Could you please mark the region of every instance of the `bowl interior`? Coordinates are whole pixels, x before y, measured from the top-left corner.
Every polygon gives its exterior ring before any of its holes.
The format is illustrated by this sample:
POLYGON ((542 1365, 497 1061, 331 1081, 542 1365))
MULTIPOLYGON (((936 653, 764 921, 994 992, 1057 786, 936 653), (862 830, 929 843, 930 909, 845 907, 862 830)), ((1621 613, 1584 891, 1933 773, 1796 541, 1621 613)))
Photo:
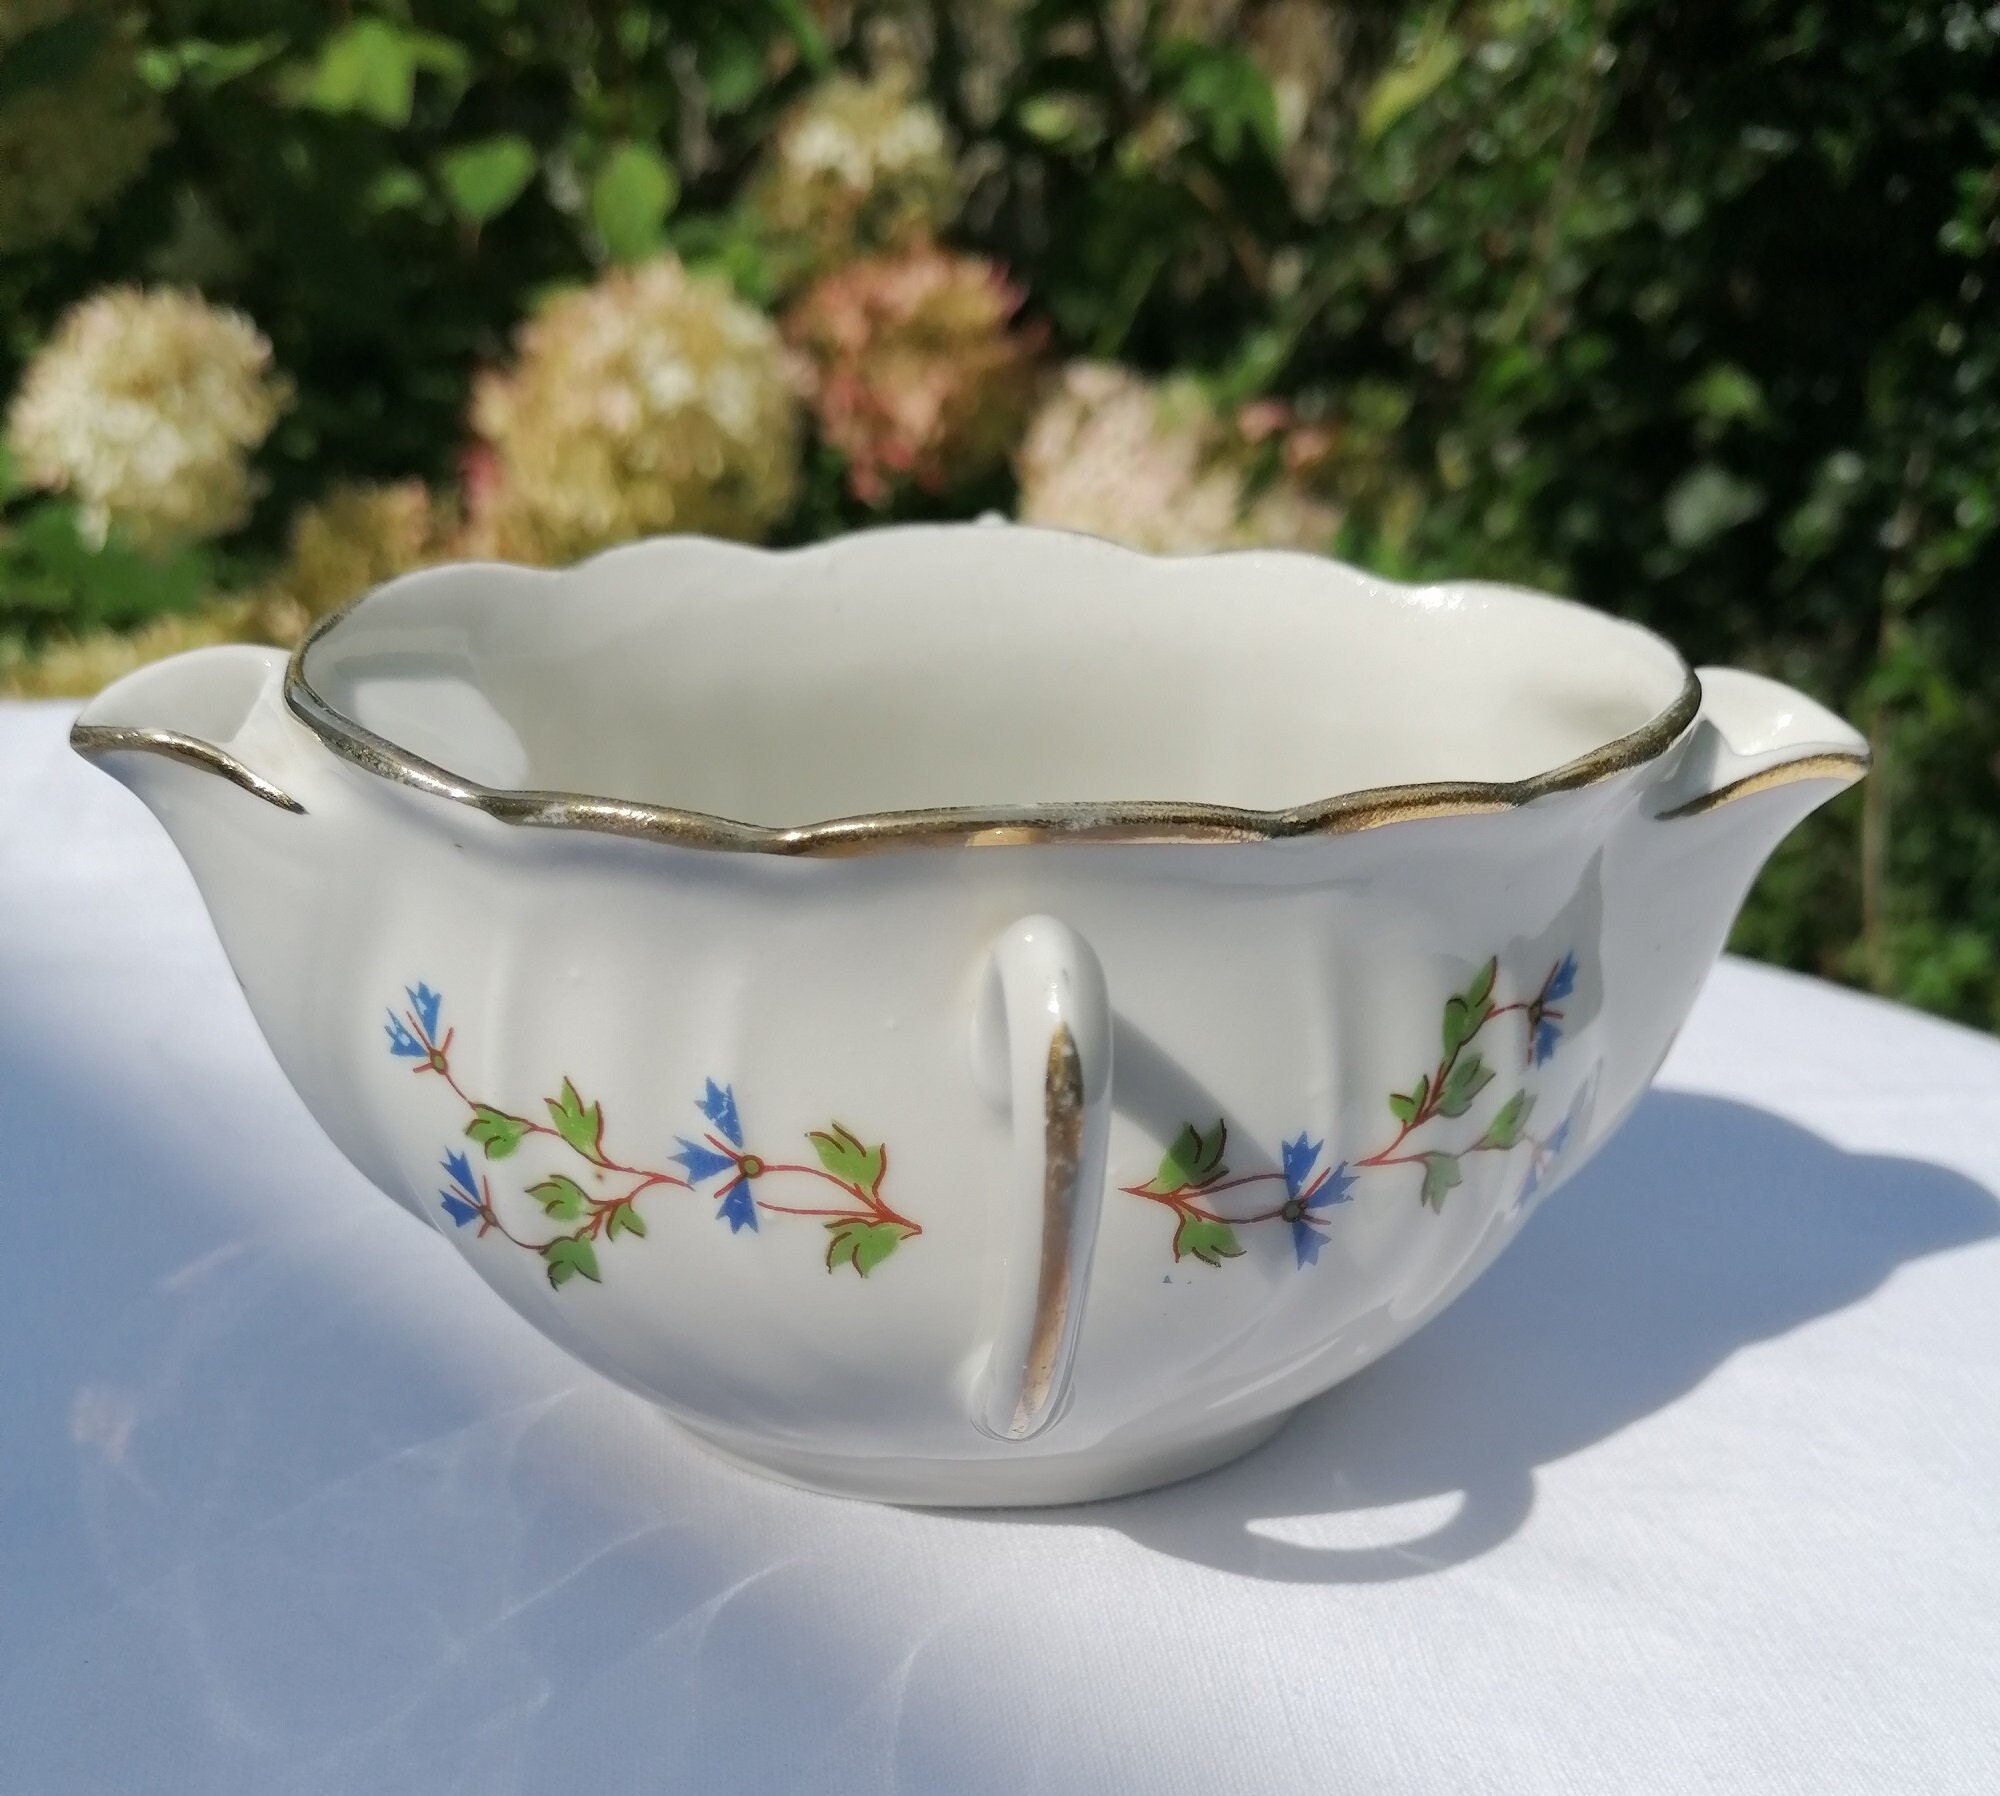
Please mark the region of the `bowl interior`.
POLYGON ((688 810, 774 828, 900 810, 1165 802, 1277 811, 1373 788, 1435 782, 1513 782, 1551 771, 1647 726, 1677 702, 1688 674, 1678 654, 1649 632, 1570 603, 1485 583, 1400 587, 1325 559, 1267 551, 1163 560, 1059 531, 968 525, 888 529, 781 554, 686 537, 632 546, 560 574, 481 564, 426 570, 372 593, 308 646, 301 672, 323 702, 404 751, 484 787, 576 793, 688 810))

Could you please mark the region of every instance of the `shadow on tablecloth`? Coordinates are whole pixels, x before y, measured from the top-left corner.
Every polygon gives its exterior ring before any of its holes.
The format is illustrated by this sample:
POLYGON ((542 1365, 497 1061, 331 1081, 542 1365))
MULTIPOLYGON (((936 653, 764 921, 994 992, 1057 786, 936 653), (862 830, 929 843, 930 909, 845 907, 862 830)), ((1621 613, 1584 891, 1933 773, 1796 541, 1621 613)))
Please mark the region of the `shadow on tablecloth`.
POLYGON ((1533 1509, 1536 1469, 1607 1438, 1690 1391, 1735 1352, 1864 1299, 1905 1262, 2000 1234, 2000 1199, 1963 1175, 1919 1160, 1844 1153, 1816 1134, 1758 1108, 1720 1098, 1654 1090, 1593 1162, 1533 1217, 1520 1236, 1462 1298, 1384 1359, 1308 1406, 1272 1445, 1222 1471, 1161 1491, 1041 1515, 1119 1532, 1160 1553, 1256 1578, 1313 1583, 1378 1582, 1418 1577, 1479 1556, 1518 1532, 1533 1509), (1449 1517, 1418 1525, 1415 1539, 1351 1548, 1292 1544, 1264 1530, 1269 1523, 1454 1498, 1449 1517))

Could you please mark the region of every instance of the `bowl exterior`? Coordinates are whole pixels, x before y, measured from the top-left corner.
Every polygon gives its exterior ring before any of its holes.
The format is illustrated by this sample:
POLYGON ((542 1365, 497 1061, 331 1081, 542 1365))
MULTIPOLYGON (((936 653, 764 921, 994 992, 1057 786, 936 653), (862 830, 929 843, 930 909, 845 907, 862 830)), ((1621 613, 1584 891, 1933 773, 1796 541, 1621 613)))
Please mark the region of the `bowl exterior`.
POLYGON ((281 1060, 337 1141, 532 1323, 723 1447, 798 1481, 916 1502, 1051 1501, 1098 1495, 1195 1468, 1381 1354, 1464 1287, 1613 1120, 1593 1112, 1606 1032, 1600 861, 1620 792, 1335 839, 1249 845, 989 847, 797 862, 523 828, 354 774, 338 843, 301 884, 328 922, 310 959, 245 980, 281 1060), (967 1419, 993 1321, 1013 1133, 973 1077, 971 1017, 992 944, 1019 916, 1056 914, 1097 950, 1115 1009, 1109 1171, 1067 1412, 1036 1441, 998 1443, 967 1419))

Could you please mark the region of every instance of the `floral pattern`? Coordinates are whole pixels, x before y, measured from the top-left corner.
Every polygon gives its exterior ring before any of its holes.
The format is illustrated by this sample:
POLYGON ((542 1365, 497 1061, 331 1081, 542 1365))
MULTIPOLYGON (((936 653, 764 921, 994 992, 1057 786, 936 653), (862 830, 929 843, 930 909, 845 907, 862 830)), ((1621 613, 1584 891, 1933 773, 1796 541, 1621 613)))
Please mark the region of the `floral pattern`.
POLYGON ((732 1235, 759 1232, 761 1215, 816 1219, 827 1233, 825 1264, 830 1273, 846 1265, 864 1279, 902 1244, 923 1234, 920 1224, 896 1210, 882 1193, 889 1166, 886 1144, 869 1145, 838 1121, 806 1135, 818 1164, 778 1161, 749 1150, 734 1089, 709 1078, 695 1106, 708 1128, 676 1138, 678 1152, 665 1157, 680 1173, 620 1160, 606 1148, 607 1125, 601 1103, 586 1101, 567 1075, 557 1095, 543 1099, 547 1122, 481 1101, 463 1089, 450 1063, 454 1031, 442 1027, 442 996, 422 982, 406 989, 404 1007, 387 1011, 384 1028, 391 1057, 412 1063, 412 1073, 439 1078, 467 1113, 463 1133, 487 1164, 477 1168, 466 1148, 446 1148, 438 1203, 453 1227, 496 1235, 543 1260, 549 1284, 558 1290, 575 1278, 601 1283, 599 1247, 649 1232, 639 1202, 672 1192, 706 1194, 732 1235), (535 1136, 561 1143, 566 1167, 499 1199, 487 1166, 510 1159, 535 1136), (774 1193, 790 1194, 811 1180, 806 1195, 831 1186, 824 1202, 780 1202, 774 1193), (552 1228, 537 1230, 522 1223, 531 1203, 552 1228))
MULTIPOLYGON (((826 1230, 825 1267, 866 1277, 923 1228, 884 1197, 890 1155, 837 1121, 806 1134, 815 1162, 782 1162, 751 1150, 734 1088, 709 1077, 693 1106, 706 1125, 678 1135, 662 1167, 614 1158, 601 1103, 587 1102, 569 1076, 543 1104, 547 1122, 485 1102, 464 1090, 450 1064, 454 1031, 443 1025, 442 995, 421 981, 384 1018, 389 1054, 446 1086, 467 1115, 462 1134, 480 1156, 455 1145, 442 1152, 438 1203, 452 1226, 498 1236, 543 1260, 551 1287, 602 1278, 598 1247, 648 1233, 641 1203, 671 1192, 704 1196, 731 1235, 760 1234, 764 1217, 812 1218, 826 1230), (533 1136, 560 1142, 568 1165, 498 1199, 489 1167, 509 1159, 533 1136), (824 1201, 779 1202, 779 1196, 819 1196, 807 1181, 831 1188, 824 1201), (522 1227, 531 1204, 550 1228, 522 1227)), ((1497 956, 1442 1005, 1439 1060, 1386 1100, 1395 1130, 1367 1153, 1333 1158, 1307 1128, 1279 1142, 1275 1169, 1229 1175, 1227 1119, 1182 1125, 1149 1179, 1120 1187, 1125 1194, 1157 1204, 1173 1215, 1172 1257, 1217 1267, 1246 1253, 1240 1231, 1282 1222, 1297 1269, 1317 1265, 1334 1212, 1371 1183, 1401 1175, 1423 1206, 1440 1215, 1472 1156, 1526 1154, 1526 1168, 1516 1201, 1525 1204, 1543 1189, 1576 1132, 1587 1091, 1545 1138, 1527 1129, 1538 1096, 1526 1080, 1557 1055, 1578 977, 1576 956, 1566 951, 1527 998, 1501 999, 1497 956), (1497 1076, 1494 1028, 1520 1018, 1519 1084, 1477 1124, 1471 1117, 1497 1076)))
POLYGON ((1578 970, 1575 954, 1566 952, 1553 964, 1531 997, 1503 1002, 1498 995, 1499 960, 1489 957, 1465 988, 1446 999, 1441 1016, 1441 1058, 1407 1089, 1390 1093, 1386 1102, 1396 1129, 1383 1144, 1364 1154, 1322 1166, 1325 1144, 1304 1131, 1280 1144, 1277 1169, 1231 1177, 1224 1158, 1230 1134, 1222 1117, 1207 1129, 1187 1121, 1148 1180, 1121 1187, 1125 1193, 1157 1203, 1174 1216, 1173 1259, 1193 1259, 1215 1268, 1246 1253, 1237 1231, 1279 1221, 1286 1225, 1297 1269, 1317 1264, 1331 1208, 1352 1201, 1363 1180, 1410 1167, 1419 1201, 1437 1214, 1463 1178, 1468 1157, 1528 1150, 1528 1166, 1519 1202, 1535 1196, 1569 1143, 1577 1108, 1544 1140, 1526 1130, 1537 1096, 1524 1081, 1475 1127, 1466 1121, 1497 1074, 1485 1055, 1492 1050, 1489 1027, 1510 1016, 1521 1018, 1520 1067, 1524 1076, 1550 1063, 1563 1039, 1564 1004, 1575 992, 1578 970), (1232 1195, 1282 1186, 1261 1204, 1232 1195), (1462 1123, 1455 1139, 1439 1125, 1462 1123))

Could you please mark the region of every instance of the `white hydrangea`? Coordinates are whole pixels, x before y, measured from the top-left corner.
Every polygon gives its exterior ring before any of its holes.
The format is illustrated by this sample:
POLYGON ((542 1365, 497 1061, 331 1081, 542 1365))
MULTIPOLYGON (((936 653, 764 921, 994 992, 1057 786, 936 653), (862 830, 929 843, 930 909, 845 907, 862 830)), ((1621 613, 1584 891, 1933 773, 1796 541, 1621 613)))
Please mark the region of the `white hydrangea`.
POLYGON ((1194 553, 1244 545, 1324 550, 1338 523, 1338 512, 1282 474, 1260 490, 1253 487, 1247 449, 1194 384, 1184 380, 1155 384, 1120 366, 1083 362, 1070 364, 1029 425, 1018 459, 1021 521, 1088 532, 1156 553, 1194 553))
POLYGON ((663 257, 557 299, 521 330, 515 366, 482 379, 474 392, 473 425, 488 447, 489 465, 469 479, 470 543, 478 551, 534 563, 560 564, 618 542, 669 529, 755 540, 788 509, 798 489, 799 376, 773 325, 717 280, 691 276, 674 257, 663 257))
POLYGON ((223 534, 246 521, 256 490, 247 457, 267 436, 292 397, 290 383, 272 370, 272 346, 250 319, 185 289, 109 288, 72 308, 28 366, 7 420, 12 448, 30 484, 75 495, 85 536, 100 543, 113 525, 141 547, 161 548, 223 534))
POLYGON ((948 222, 955 193, 955 171, 943 123, 931 107, 911 97, 906 75, 892 72, 868 81, 840 74, 820 84, 782 121, 751 189, 752 203, 771 235, 781 278, 801 279, 862 255, 901 248, 934 234, 948 222))

